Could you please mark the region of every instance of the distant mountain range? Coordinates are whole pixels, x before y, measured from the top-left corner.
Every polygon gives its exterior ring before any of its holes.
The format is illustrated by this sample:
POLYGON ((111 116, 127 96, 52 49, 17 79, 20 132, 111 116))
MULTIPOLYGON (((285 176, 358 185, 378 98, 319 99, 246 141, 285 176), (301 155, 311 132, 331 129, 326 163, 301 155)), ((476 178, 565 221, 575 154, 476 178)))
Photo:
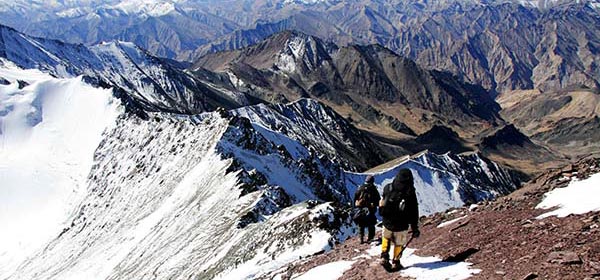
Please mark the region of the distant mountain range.
POLYGON ((16 28, 28 34, 58 39, 73 43, 95 44, 105 41, 119 40, 133 42, 158 56, 193 61, 207 52, 235 49, 253 44, 277 32, 294 29, 343 46, 349 43, 369 44, 377 43, 416 61, 425 68, 452 72, 463 77, 470 82, 499 93, 509 90, 537 88, 547 90, 571 87, 597 87, 600 80, 598 72, 600 41, 600 20, 597 1, 477 1, 469 0, 427 1, 419 0, 401 1, 397 0, 375 1, 360 0, 342 1, 266 1, 240 1, 234 6, 228 1, 130 1, 75 2, 65 1, 47 5, 43 2, 19 1, 0 3, 0 22, 16 28))
POLYGON ((483 88, 465 83, 447 73, 425 70, 410 60, 400 56, 379 45, 341 47, 302 33, 285 31, 270 37, 253 46, 243 49, 206 55, 193 64, 192 71, 205 69, 225 74, 236 90, 270 102, 308 97, 322 100, 350 119, 361 128, 384 135, 413 135, 427 131, 435 124, 449 126, 470 138, 485 129, 503 122, 497 113, 500 108, 483 88))

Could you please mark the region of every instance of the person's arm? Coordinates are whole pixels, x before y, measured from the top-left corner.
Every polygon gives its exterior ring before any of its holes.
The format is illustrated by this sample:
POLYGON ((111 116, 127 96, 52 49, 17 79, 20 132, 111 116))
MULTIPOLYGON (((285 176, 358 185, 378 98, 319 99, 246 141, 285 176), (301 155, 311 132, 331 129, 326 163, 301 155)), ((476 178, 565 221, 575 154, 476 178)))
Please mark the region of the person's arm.
POLYGON ((360 207, 359 196, 359 195, 361 192, 362 187, 363 186, 359 187, 355 193, 354 198, 354 206, 356 207, 360 207))
POLYGON ((382 207, 383 207, 385 203, 386 191, 388 186, 387 185, 383 188, 383 192, 381 197, 379 201, 379 208, 378 210, 381 216, 383 216, 382 211, 382 207))
POLYGON ((413 237, 419 237, 420 233, 418 226, 419 215, 418 202, 416 194, 414 190, 410 193, 412 193, 410 197, 412 203, 411 204, 412 207, 410 215, 410 225, 413 233, 413 237))
POLYGON ((376 187, 374 187, 374 194, 375 198, 374 201, 379 201, 377 202, 381 203, 381 199, 382 199, 380 195, 378 189, 377 191, 376 187))

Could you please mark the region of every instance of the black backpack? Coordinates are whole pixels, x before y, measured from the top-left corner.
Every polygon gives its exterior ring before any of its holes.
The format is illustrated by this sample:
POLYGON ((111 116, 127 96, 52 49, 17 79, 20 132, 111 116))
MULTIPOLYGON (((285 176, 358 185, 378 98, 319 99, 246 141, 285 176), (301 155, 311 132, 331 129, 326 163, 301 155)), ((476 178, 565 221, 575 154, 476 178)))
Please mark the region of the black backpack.
POLYGON ((394 190, 392 185, 390 185, 390 190, 388 195, 384 199, 384 203, 382 207, 380 207, 380 214, 384 216, 393 217, 391 216, 399 217, 403 217, 406 211, 406 201, 408 196, 406 190, 405 192, 394 190))

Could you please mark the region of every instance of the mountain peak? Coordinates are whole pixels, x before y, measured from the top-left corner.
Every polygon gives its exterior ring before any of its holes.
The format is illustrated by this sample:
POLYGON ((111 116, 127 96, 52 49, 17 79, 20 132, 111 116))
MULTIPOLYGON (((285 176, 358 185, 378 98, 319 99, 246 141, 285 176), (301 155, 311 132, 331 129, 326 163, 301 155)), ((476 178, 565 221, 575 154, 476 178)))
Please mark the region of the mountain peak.
POLYGON ((233 64, 246 64, 260 70, 268 70, 272 69, 287 73, 291 73, 297 71, 304 72, 309 72, 332 60, 327 51, 333 47, 324 43, 321 39, 298 31, 290 30, 286 30, 272 35, 254 45, 242 49, 205 55, 194 63, 193 69, 206 68, 210 70, 224 70, 233 64))

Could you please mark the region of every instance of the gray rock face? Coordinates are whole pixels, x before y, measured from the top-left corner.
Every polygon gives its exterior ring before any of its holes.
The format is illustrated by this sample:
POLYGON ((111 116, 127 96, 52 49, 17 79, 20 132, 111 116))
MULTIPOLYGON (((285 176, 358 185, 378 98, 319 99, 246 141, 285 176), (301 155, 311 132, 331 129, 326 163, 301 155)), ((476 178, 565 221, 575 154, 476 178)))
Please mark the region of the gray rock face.
POLYGON ((554 251, 556 252, 552 252, 548 255, 548 259, 547 261, 551 263, 557 263, 565 265, 581 264, 583 262, 582 261, 579 256, 575 252, 567 251, 554 251))

